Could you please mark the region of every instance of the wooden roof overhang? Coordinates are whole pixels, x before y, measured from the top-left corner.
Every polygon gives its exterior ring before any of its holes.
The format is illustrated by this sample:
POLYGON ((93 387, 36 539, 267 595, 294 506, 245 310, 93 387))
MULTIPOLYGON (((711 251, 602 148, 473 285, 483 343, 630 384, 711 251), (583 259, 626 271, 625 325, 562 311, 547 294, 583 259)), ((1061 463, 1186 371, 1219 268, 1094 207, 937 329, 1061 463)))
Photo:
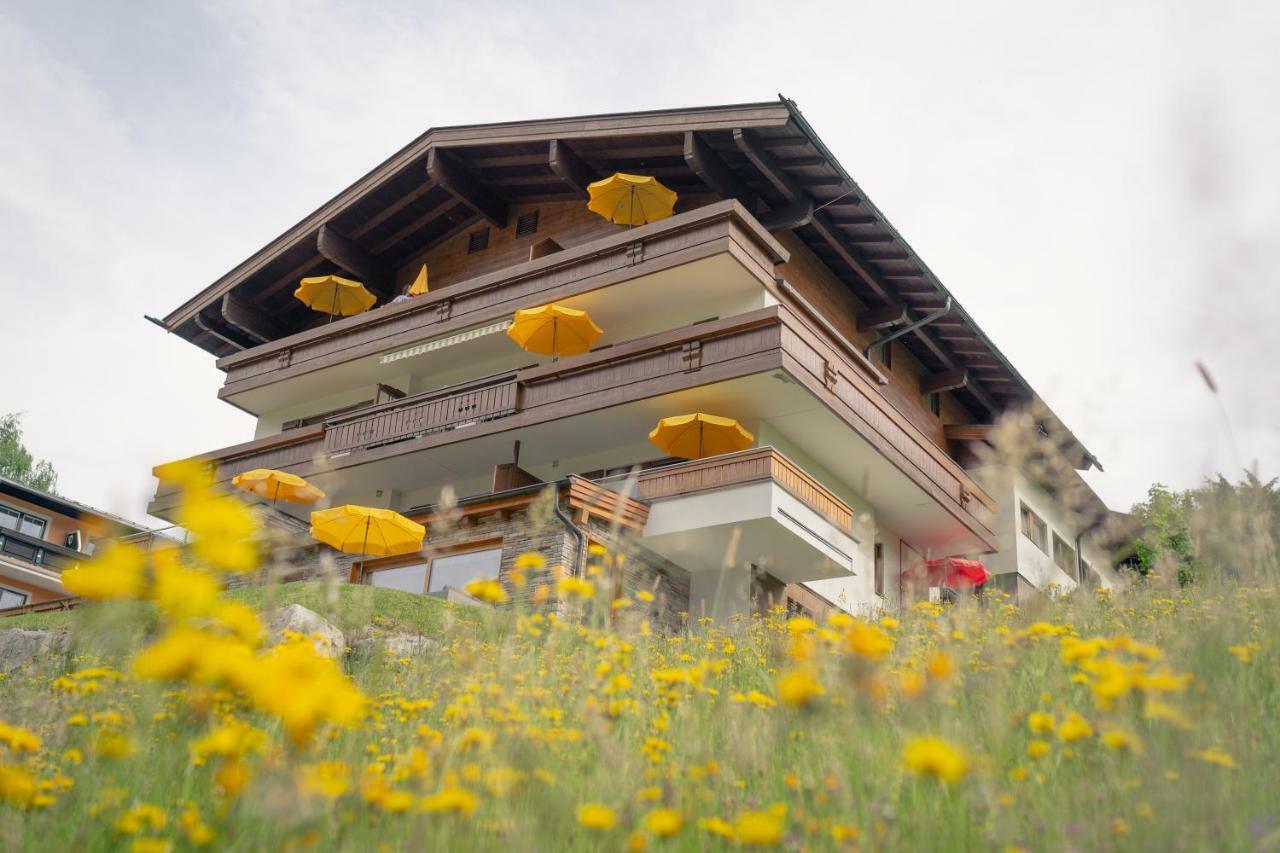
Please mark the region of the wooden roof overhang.
MULTIPOLYGON (((770 230, 791 229, 855 294, 868 310, 859 315, 861 329, 891 331, 950 304, 951 312, 899 339, 931 373, 936 390, 949 390, 985 421, 1035 402, 1035 392, 822 143, 791 100, 772 102, 431 129, 166 317, 163 326, 220 357, 292 334, 316 323, 315 315, 291 297, 299 277, 344 272, 363 280, 383 301, 392 295, 393 271, 413 256, 481 222, 503 227, 511 204, 585 199, 588 182, 620 170, 655 175, 682 196, 715 194, 740 200, 770 230)), ((1097 462, 1082 448, 1085 468, 1097 462)))

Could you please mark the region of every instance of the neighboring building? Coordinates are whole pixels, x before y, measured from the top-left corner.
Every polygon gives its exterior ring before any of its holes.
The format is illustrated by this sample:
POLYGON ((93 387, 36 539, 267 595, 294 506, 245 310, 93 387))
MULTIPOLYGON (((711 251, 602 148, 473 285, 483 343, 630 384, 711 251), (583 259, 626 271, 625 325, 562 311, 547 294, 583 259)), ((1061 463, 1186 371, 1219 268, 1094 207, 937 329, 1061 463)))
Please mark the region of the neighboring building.
POLYGON ((61 584, 61 572, 93 554, 98 542, 118 537, 146 535, 145 528, 118 517, 68 499, 0 477, 0 611, 67 598, 69 594, 61 584))
MULTIPOLYGON (((629 539, 628 583, 659 586, 669 612, 728 613, 771 602, 814 611, 831 602, 854 611, 899 603, 901 571, 925 557, 1000 553, 998 568, 1038 586, 1048 580, 1006 530, 1023 498, 1052 520, 1053 500, 1020 483, 981 486, 967 435, 1040 402, 1034 392, 843 169, 790 101, 432 129, 157 323, 215 356, 227 377, 218 397, 259 418, 253 441, 205 453, 221 482, 251 467, 287 468, 326 490, 333 502, 388 506, 428 524, 424 554, 352 567, 352 580, 432 592, 483 574, 506 576, 519 552, 536 549, 557 565, 582 567, 586 541, 629 539), (503 334, 514 310, 555 301, 588 311, 606 334, 590 354, 538 362, 503 334), (736 418, 757 436, 752 450, 690 462, 662 458, 645 436, 659 417, 700 410, 736 418), (586 184, 617 171, 655 176, 680 194, 675 216, 628 230, 586 210, 586 184), (291 297, 300 277, 333 273, 361 280, 380 297, 373 311, 329 322, 291 297), (425 263, 431 269, 429 294, 390 304, 425 263)), ((150 512, 171 516, 177 495, 162 483, 150 512)), ((1093 459, 1076 441, 1070 451, 1084 469, 1093 459)))

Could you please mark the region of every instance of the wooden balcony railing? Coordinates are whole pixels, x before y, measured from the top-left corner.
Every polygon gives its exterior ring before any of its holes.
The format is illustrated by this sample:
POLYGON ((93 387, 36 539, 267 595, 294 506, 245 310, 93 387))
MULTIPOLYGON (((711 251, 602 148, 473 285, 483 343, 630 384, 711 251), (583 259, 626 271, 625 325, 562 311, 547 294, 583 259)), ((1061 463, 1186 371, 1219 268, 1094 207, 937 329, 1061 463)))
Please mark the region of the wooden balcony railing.
POLYGON ((16 531, 0 528, 0 554, 38 566, 60 571, 86 558, 82 553, 16 531))
POLYGON ((327 454, 357 449, 367 449, 506 416, 516 412, 517 392, 516 372, 495 376, 425 394, 408 397, 348 416, 328 422, 324 434, 323 449, 327 454))
POLYGON ((847 504, 789 459, 773 448, 768 446, 641 471, 637 477, 635 497, 648 502, 755 483, 772 481, 810 508, 848 533, 852 530, 853 511, 847 504))

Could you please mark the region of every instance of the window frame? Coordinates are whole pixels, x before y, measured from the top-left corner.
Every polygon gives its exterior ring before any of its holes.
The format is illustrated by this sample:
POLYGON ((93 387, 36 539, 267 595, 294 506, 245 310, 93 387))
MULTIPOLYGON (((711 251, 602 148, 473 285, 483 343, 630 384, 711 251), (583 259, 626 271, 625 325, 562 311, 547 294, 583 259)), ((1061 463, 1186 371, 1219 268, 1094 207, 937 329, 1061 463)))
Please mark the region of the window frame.
POLYGON ((1055 531, 1051 537, 1052 550, 1050 555, 1056 566, 1069 576, 1078 581, 1080 580, 1078 558, 1074 547, 1055 531), (1065 567, 1059 559, 1060 549, 1065 556, 1069 556, 1070 565, 1065 567))
POLYGON ((881 598, 885 598, 885 578, 884 545, 880 542, 875 542, 873 548, 873 589, 875 594, 881 598))
POLYGON ((23 607, 30 603, 31 595, 29 592, 17 589, 4 585, 0 585, 0 598, 6 593, 21 597, 22 600, 17 604, 6 607, 0 609, 7 609, 19 607, 23 607))
POLYGON ((501 579, 504 542, 503 538, 493 538, 430 549, 429 554, 426 550, 395 557, 364 561, 352 566, 352 580, 372 587, 371 576, 380 571, 421 564, 425 565, 422 595, 430 595, 431 582, 436 560, 471 553, 495 550, 499 551, 499 563, 496 578, 501 579))
POLYGON ((1021 534, 1034 544, 1043 553, 1050 556, 1049 547, 1049 529, 1046 521, 1023 501, 1019 501, 1020 515, 1019 527, 1021 534), (1029 516, 1034 522, 1032 528, 1040 534, 1041 539, 1037 539, 1028 529, 1027 520, 1029 516))
POLYGON ((0 508, 15 513, 18 517, 18 527, 14 528, 0 527, 0 531, 12 530, 20 535, 34 538, 43 542, 50 528, 51 521, 50 517, 36 514, 21 507, 4 502, 0 502, 0 508), (37 536, 22 530, 22 524, 25 519, 31 519, 41 523, 41 531, 37 536))

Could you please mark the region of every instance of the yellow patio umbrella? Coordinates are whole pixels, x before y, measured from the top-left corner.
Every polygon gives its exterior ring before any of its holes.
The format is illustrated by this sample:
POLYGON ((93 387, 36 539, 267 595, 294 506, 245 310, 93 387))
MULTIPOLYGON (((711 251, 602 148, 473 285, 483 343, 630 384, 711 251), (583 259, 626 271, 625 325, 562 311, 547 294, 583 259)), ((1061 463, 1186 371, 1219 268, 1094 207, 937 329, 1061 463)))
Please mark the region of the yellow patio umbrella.
POLYGON ((423 264, 417 276, 407 292, 409 296, 417 297, 428 293, 428 268, 426 264, 423 264))
POLYGON ((369 310, 376 302, 376 297, 360 282, 333 275, 302 278, 294 293, 295 297, 314 310, 336 316, 347 316, 362 313, 369 310))
POLYGON ((507 330, 507 334, 526 351, 544 355, 559 356, 580 354, 589 351, 603 333, 593 322, 587 312, 552 303, 529 309, 522 309, 515 312, 512 324, 507 330))
POLYGON ((232 485, 244 491, 274 502, 281 500, 292 503, 313 504, 325 496, 324 492, 299 476, 283 471, 268 469, 254 469, 235 476, 232 480, 232 485))
POLYGON ((367 556, 391 556, 411 553, 420 549, 425 533, 425 527, 392 510, 354 505, 343 505, 311 513, 310 533, 312 537, 340 551, 367 556))
POLYGON ((751 446, 755 436, 745 429, 735 419, 698 412, 661 419, 648 436, 651 442, 669 455, 690 459, 695 459, 743 450, 751 446))
POLYGON ((671 216, 678 195, 653 177, 616 173, 611 176, 587 185, 590 198, 587 208, 614 223, 633 226, 655 221, 671 216))

